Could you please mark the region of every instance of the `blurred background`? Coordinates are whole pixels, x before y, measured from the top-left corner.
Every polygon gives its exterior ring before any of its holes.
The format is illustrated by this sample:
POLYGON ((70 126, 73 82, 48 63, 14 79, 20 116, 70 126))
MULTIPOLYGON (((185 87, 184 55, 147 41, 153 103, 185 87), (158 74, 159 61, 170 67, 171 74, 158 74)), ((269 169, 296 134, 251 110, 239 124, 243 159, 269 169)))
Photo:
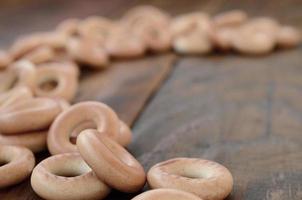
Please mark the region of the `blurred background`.
POLYGON ((242 9, 252 16, 270 16, 274 17, 282 23, 299 26, 302 25, 301 15, 302 0, 296 0, 277 1, 269 0, 175 0, 114 0, 53 0, 0 0, 0 47, 7 47, 17 36, 37 31, 44 31, 54 29, 56 25, 64 19, 73 17, 78 18, 84 18, 91 15, 99 15, 109 17, 114 19, 119 17, 126 11, 136 5, 148 4, 156 6, 169 12, 170 14, 175 15, 187 12, 198 11, 204 11, 208 13, 213 14, 233 9, 242 9))

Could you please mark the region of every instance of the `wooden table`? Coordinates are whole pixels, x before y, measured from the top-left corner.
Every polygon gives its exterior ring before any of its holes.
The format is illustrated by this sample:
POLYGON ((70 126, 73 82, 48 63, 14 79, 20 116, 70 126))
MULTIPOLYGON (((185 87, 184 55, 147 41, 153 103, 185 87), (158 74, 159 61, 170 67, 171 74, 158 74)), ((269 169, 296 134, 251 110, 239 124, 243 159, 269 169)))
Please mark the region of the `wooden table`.
MULTIPOLYGON (((184 156, 211 159, 228 167, 234 176, 234 189, 228 200, 257 200, 262 199, 279 200, 302 200, 302 53, 301 47, 293 50, 281 51, 262 57, 247 57, 230 54, 218 54, 202 57, 182 57, 171 54, 159 55, 152 55, 136 60, 116 62, 106 71, 90 71, 85 73, 81 79, 80 89, 75 102, 90 100, 102 101, 112 106, 123 120, 133 127, 134 139, 128 150, 137 157, 147 170, 155 163, 171 158, 184 156)), ((18 4, 6 1, 1 3, 0 22, 1 47, 6 47, 19 35, 35 31, 52 29, 58 22, 68 17, 83 17, 96 14, 115 18, 120 16, 127 9, 139 3, 148 3, 164 8, 174 15, 195 10, 203 10, 212 14, 235 8, 243 9, 252 15, 267 15, 275 17, 282 22, 291 24, 302 28, 302 1, 296 0, 279 1, 249 0, 217 0, 195 1, 191 0, 175 1, 133 1, 114 0, 110 1, 62 1, 57 0, 41 1, 36 0, 18 4)), ((35 200, 40 199, 32 190, 28 180, 20 184, 0 191, 0 200, 35 200)), ((123 194, 115 191, 107 199, 131 199, 132 195, 123 194)), ((44 158, 48 153, 37 154, 38 159, 44 158)))

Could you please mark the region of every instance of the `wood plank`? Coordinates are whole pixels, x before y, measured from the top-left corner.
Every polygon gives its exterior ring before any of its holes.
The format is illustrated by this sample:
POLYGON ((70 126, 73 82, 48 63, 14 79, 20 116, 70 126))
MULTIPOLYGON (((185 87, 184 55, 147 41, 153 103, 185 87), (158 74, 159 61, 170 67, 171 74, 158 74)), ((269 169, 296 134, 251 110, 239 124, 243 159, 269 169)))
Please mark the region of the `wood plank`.
POLYGON ((118 114, 120 118, 130 125, 132 124, 149 98, 157 89, 168 74, 170 72, 172 64, 176 57, 171 54, 166 54, 168 55, 150 56, 145 58, 129 61, 122 61, 113 63, 109 70, 103 71, 91 71, 90 74, 84 77, 81 83, 78 95, 75 101, 78 102, 82 101, 95 100, 103 102, 112 107, 118 114))
MULTIPOLYGON (((235 177, 235 190, 229 199, 301 199, 301 163, 294 160, 301 160, 301 116, 302 107, 300 101, 301 91, 300 51, 280 52, 267 58, 247 58, 216 56, 204 58, 188 58, 179 62, 167 83, 154 98, 135 126, 135 141, 130 148, 131 152, 140 159, 147 170, 155 162, 175 156, 200 156, 219 161, 231 169, 235 177)), ((35 31, 50 30, 63 19, 70 17, 84 17, 95 14, 116 18, 133 5, 149 3, 165 9, 174 15, 195 10, 203 10, 212 14, 225 10, 240 8, 247 10, 251 15, 268 15, 276 17, 283 22, 301 26, 301 0, 290 0, 277 2, 265 1, 216 0, 212 1, 180 0, 176 1, 136 0, 124 1, 120 0, 106 1, 62 1, 58 0, 46 1, 30 0, 31 4, 16 5, 0 11, 0 47, 8 46, 17 36, 35 31)), ((169 73, 173 57, 167 55, 159 58, 155 57, 128 62, 118 63, 107 72, 90 72, 83 77, 76 101, 89 100, 101 100, 111 105, 128 124, 133 123, 150 97, 169 73)), ((28 180, 6 190, 0 190, 0 199, 23 199, 28 200, 39 199, 31 188, 28 180)), ((114 191, 107 199, 130 199, 133 195, 123 194, 114 191)), ((45 158, 45 154, 38 155, 38 159, 45 158)))
POLYGON ((260 199, 288 199, 295 200, 302 199, 302 139, 301 135, 302 113, 302 78, 301 57, 302 49, 276 53, 266 57, 253 58, 230 56, 213 56, 205 58, 185 58, 177 64, 173 75, 159 91, 140 118, 134 125, 134 142, 130 148, 147 169, 155 163, 174 157, 196 157, 214 160, 221 163, 231 170, 235 180, 234 191, 228 199, 236 200, 245 199, 253 200, 260 199))

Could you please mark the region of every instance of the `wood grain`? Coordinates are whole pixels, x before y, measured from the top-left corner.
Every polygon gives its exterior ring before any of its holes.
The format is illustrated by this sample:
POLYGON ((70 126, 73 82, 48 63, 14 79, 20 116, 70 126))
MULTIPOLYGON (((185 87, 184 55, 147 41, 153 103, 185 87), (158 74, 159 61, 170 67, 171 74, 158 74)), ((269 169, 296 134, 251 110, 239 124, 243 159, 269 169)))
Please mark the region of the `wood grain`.
MULTIPOLYGON (((234 189, 228 200, 247 200, 282 200, 287 199, 302 200, 302 139, 301 135, 302 125, 302 80, 301 55, 302 51, 301 46, 299 50, 279 51, 266 57, 243 57, 230 54, 185 58, 168 55, 159 56, 155 55, 140 59, 116 63, 107 71, 90 71, 85 73, 81 80, 80 89, 75 102, 86 100, 97 100, 106 102, 116 110, 121 118, 129 124, 134 124, 134 141, 129 149, 142 163, 146 170, 155 163, 169 158, 183 156, 207 158, 220 162, 230 169, 235 179, 234 189)), ((205 1, 191 0, 166 1, 150 0, 137 1, 133 0, 96 1, 92 0, 83 1, 79 0, 70 1, 52 0, 14 0, 23 4, 10 3, 0 5, 0 47, 5 48, 18 36, 36 31, 52 30, 62 19, 73 17, 83 18, 90 15, 101 15, 114 18, 121 16, 123 12, 137 4, 151 4, 167 10, 173 15, 194 11, 205 11, 213 14, 232 9, 244 9, 251 15, 266 15, 275 17, 283 23, 288 23, 302 28, 302 0, 271 1, 267 0, 209 0, 205 1)), ((28 180, 18 185, 0 191, 0 200, 36 200, 40 199, 32 190, 28 180)), ((124 194, 113 191, 107 199, 131 199, 135 194, 124 194)), ((36 156, 39 160, 45 158, 48 154, 44 152, 36 156)))
POLYGON ((173 63, 176 58, 171 53, 166 55, 156 56, 151 56, 130 61, 122 61, 113 63, 109 70, 101 71, 91 71, 88 75, 87 73, 81 81, 78 95, 75 100, 77 102, 82 101, 95 100, 103 102, 112 107, 118 114, 120 118, 130 125, 131 125, 139 114, 151 95, 155 92, 170 71, 173 63))
POLYGON ((301 135, 302 113, 301 99, 302 95, 302 78, 301 57, 302 49, 276 53, 266 57, 250 58, 231 56, 226 57, 216 56, 205 58, 185 58, 178 62, 172 76, 156 95, 134 127, 134 142, 130 148, 147 169, 157 162, 176 157, 194 157, 215 160, 229 168, 235 179, 234 191, 228 199, 236 200, 245 199, 253 200, 260 199, 280 200, 287 199, 297 200, 302 198, 302 139, 301 135))

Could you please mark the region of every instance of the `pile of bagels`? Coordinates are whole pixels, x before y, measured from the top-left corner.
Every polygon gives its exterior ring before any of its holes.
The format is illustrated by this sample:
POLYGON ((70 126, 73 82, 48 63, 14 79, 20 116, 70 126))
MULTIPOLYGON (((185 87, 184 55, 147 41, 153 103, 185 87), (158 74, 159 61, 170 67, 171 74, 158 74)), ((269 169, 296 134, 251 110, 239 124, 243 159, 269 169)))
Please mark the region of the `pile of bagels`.
POLYGON ((106 68, 114 58, 132 58, 142 56, 148 52, 159 53, 171 50, 183 54, 207 54, 215 50, 222 51, 235 51, 243 54, 256 55, 266 54, 273 51, 276 48, 291 48, 299 45, 301 41, 301 35, 298 29, 291 26, 281 24, 276 20, 270 17, 259 17, 249 18, 246 12, 239 10, 233 10, 213 16, 203 12, 195 12, 172 17, 167 13, 155 7, 149 6, 137 6, 124 14, 120 19, 114 20, 103 17, 96 16, 92 16, 85 19, 68 19, 59 24, 53 31, 45 32, 41 32, 22 37, 16 40, 7 51, 0 51, 0 68, 5 68, 13 62, 22 59, 27 59, 35 64, 39 64, 57 61, 62 61, 71 60, 84 66, 96 69, 106 68))
POLYGON ((171 50, 183 54, 205 54, 215 50, 224 51, 235 51, 245 54, 259 55, 273 51, 276 47, 287 48, 298 46, 301 39, 299 31, 292 27, 281 25, 276 20, 267 17, 249 18, 245 12, 237 10, 222 13, 213 17, 201 12, 190 13, 172 18, 169 14, 157 8, 149 6, 139 6, 129 10, 120 20, 112 20, 102 17, 93 16, 82 20, 76 19, 69 19, 59 24, 54 31, 28 35, 15 41, 9 50, 0 52, 0 189, 20 183, 31 175, 31 186, 38 195, 45 199, 53 200, 104 199, 112 189, 127 193, 136 193, 142 190, 147 181, 151 190, 134 197, 133 200, 173 199, 178 200, 220 200, 228 196, 233 189, 233 177, 227 168, 213 161, 194 158, 176 158, 156 164, 146 174, 143 167, 126 149, 132 138, 131 130, 117 115, 112 109, 103 103, 90 101, 71 104, 77 92, 80 73, 79 66, 100 69, 108 67, 113 58, 132 58, 142 56, 147 52, 159 53, 171 50), (36 165, 34 154, 48 149, 50 156, 36 165))
MULTIPOLYGON (((18 99, 17 97, 8 99, 0 111, 0 127, 2 135, 0 149, 0 188, 7 187, 21 182, 31 175, 31 185, 36 194, 45 199, 51 200, 104 199, 112 189, 127 193, 136 193, 142 190, 147 181, 151 190, 132 198, 136 200, 141 199, 150 200, 154 199, 211 200, 223 199, 229 195, 233 187, 233 177, 227 168, 213 161, 194 158, 176 158, 156 164, 146 174, 142 166, 126 149, 132 138, 132 133, 130 129, 117 115, 112 109, 103 103, 91 101, 77 103, 71 106, 64 100, 29 96, 25 99, 18 99), (46 148, 46 144, 51 156, 41 161, 35 167, 35 158, 33 152, 38 152, 46 148)), ((23 86, 14 90, 27 91, 23 86)))

